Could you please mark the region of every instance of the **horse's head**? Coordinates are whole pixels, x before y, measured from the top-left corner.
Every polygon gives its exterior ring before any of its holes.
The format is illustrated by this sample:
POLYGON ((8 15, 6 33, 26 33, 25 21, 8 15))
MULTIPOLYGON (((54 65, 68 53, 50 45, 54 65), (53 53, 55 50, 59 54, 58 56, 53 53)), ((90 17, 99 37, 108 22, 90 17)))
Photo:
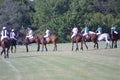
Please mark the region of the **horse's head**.
POLYGON ((18 32, 17 33, 16 37, 19 38, 25 38, 26 35, 24 33, 18 32))
POLYGON ((93 41, 97 41, 97 37, 99 37, 94 33, 89 33, 88 36, 88 40, 93 41))
POLYGON ((110 36, 112 40, 118 40, 119 38, 119 34, 117 33, 114 32, 116 31, 111 30, 111 32, 110 36))
POLYGON ((35 41, 38 42, 43 43, 44 39, 43 35, 39 34, 35 34, 34 37, 35 41))
POLYGON ((35 34, 34 37, 35 39, 39 39, 43 38, 43 35, 39 34, 35 34))
POLYGON ((72 33, 74 32, 70 32, 70 35, 74 34, 72 33))
POLYGON ((7 48, 10 47, 10 40, 6 38, 5 38, 1 41, 1 45, 2 47, 6 46, 7 48))

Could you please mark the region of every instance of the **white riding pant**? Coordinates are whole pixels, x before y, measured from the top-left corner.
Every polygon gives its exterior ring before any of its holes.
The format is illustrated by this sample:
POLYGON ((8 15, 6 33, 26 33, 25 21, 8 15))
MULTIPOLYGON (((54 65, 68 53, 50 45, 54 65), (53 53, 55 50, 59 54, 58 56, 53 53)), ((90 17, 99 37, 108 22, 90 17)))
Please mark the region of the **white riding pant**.
POLYGON ((76 37, 77 33, 73 33, 71 37, 71 40, 75 35, 76 37))
POLYGON ((102 34, 100 33, 102 32, 99 32, 95 34, 99 35, 102 34))
POLYGON ((113 32, 116 34, 118 34, 118 32, 116 31, 113 32))
POLYGON ((47 34, 43 37, 46 38, 50 36, 51 35, 47 34))
POLYGON ((83 36, 89 35, 88 34, 88 33, 84 33, 83 36))
POLYGON ((11 39, 18 40, 14 37, 9 38, 11 39))
POLYGON ((7 36, 2 36, 1 39, 1 41, 5 38, 9 39, 9 37, 7 36))
POLYGON ((28 36, 25 37, 31 39, 34 37, 32 35, 28 35, 28 36))

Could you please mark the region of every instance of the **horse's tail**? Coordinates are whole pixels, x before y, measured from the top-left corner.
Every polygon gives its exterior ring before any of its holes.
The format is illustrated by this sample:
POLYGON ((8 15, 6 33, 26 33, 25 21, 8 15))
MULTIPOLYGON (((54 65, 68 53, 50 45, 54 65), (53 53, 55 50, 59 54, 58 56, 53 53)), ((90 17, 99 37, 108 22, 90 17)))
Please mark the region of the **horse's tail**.
POLYGON ((58 41, 58 37, 54 35, 53 35, 51 36, 50 37, 52 42, 57 42, 58 41))
POLYGON ((58 38, 56 35, 56 40, 57 42, 58 38))
POLYGON ((108 40, 111 40, 110 36, 107 32, 107 36, 108 40))
POLYGON ((1 46, 7 47, 5 46, 9 47, 10 46, 10 42, 9 41, 11 40, 4 38, 1 42, 1 46))

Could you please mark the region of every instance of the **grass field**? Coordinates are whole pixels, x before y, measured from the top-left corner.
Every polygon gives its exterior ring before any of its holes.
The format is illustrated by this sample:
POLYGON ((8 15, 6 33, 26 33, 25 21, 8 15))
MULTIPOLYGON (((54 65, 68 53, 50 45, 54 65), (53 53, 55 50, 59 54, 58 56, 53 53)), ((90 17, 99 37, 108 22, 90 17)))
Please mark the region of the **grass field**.
MULTIPOLYGON (((99 43, 100 48, 98 50, 94 49, 93 48, 93 43, 87 43, 89 48, 90 49, 86 50, 85 47, 83 51, 71 51, 71 43, 68 43, 58 44, 58 51, 54 52, 52 51, 53 47, 51 44, 47 45, 49 51, 47 53, 46 51, 42 52, 36 52, 37 45, 33 44, 29 46, 29 51, 27 54, 25 51, 25 46, 17 46, 17 52, 15 53, 10 53, 10 58, 8 59, 4 59, 3 56, 0 56, 0 80, 120 80, 120 42, 118 42, 118 48, 114 49, 104 49, 105 47, 104 41, 99 43)), ((1 52, 1 47, 0 50, 1 52)))

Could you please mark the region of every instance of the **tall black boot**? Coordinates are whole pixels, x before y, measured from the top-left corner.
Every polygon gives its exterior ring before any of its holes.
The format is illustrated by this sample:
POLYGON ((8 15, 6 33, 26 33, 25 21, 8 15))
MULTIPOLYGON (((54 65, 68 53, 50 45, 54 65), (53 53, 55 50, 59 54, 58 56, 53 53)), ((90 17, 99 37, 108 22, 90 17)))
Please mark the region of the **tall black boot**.
POLYGON ((30 42, 29 38, 28 37, 27 40, 29 44, 30 42))

